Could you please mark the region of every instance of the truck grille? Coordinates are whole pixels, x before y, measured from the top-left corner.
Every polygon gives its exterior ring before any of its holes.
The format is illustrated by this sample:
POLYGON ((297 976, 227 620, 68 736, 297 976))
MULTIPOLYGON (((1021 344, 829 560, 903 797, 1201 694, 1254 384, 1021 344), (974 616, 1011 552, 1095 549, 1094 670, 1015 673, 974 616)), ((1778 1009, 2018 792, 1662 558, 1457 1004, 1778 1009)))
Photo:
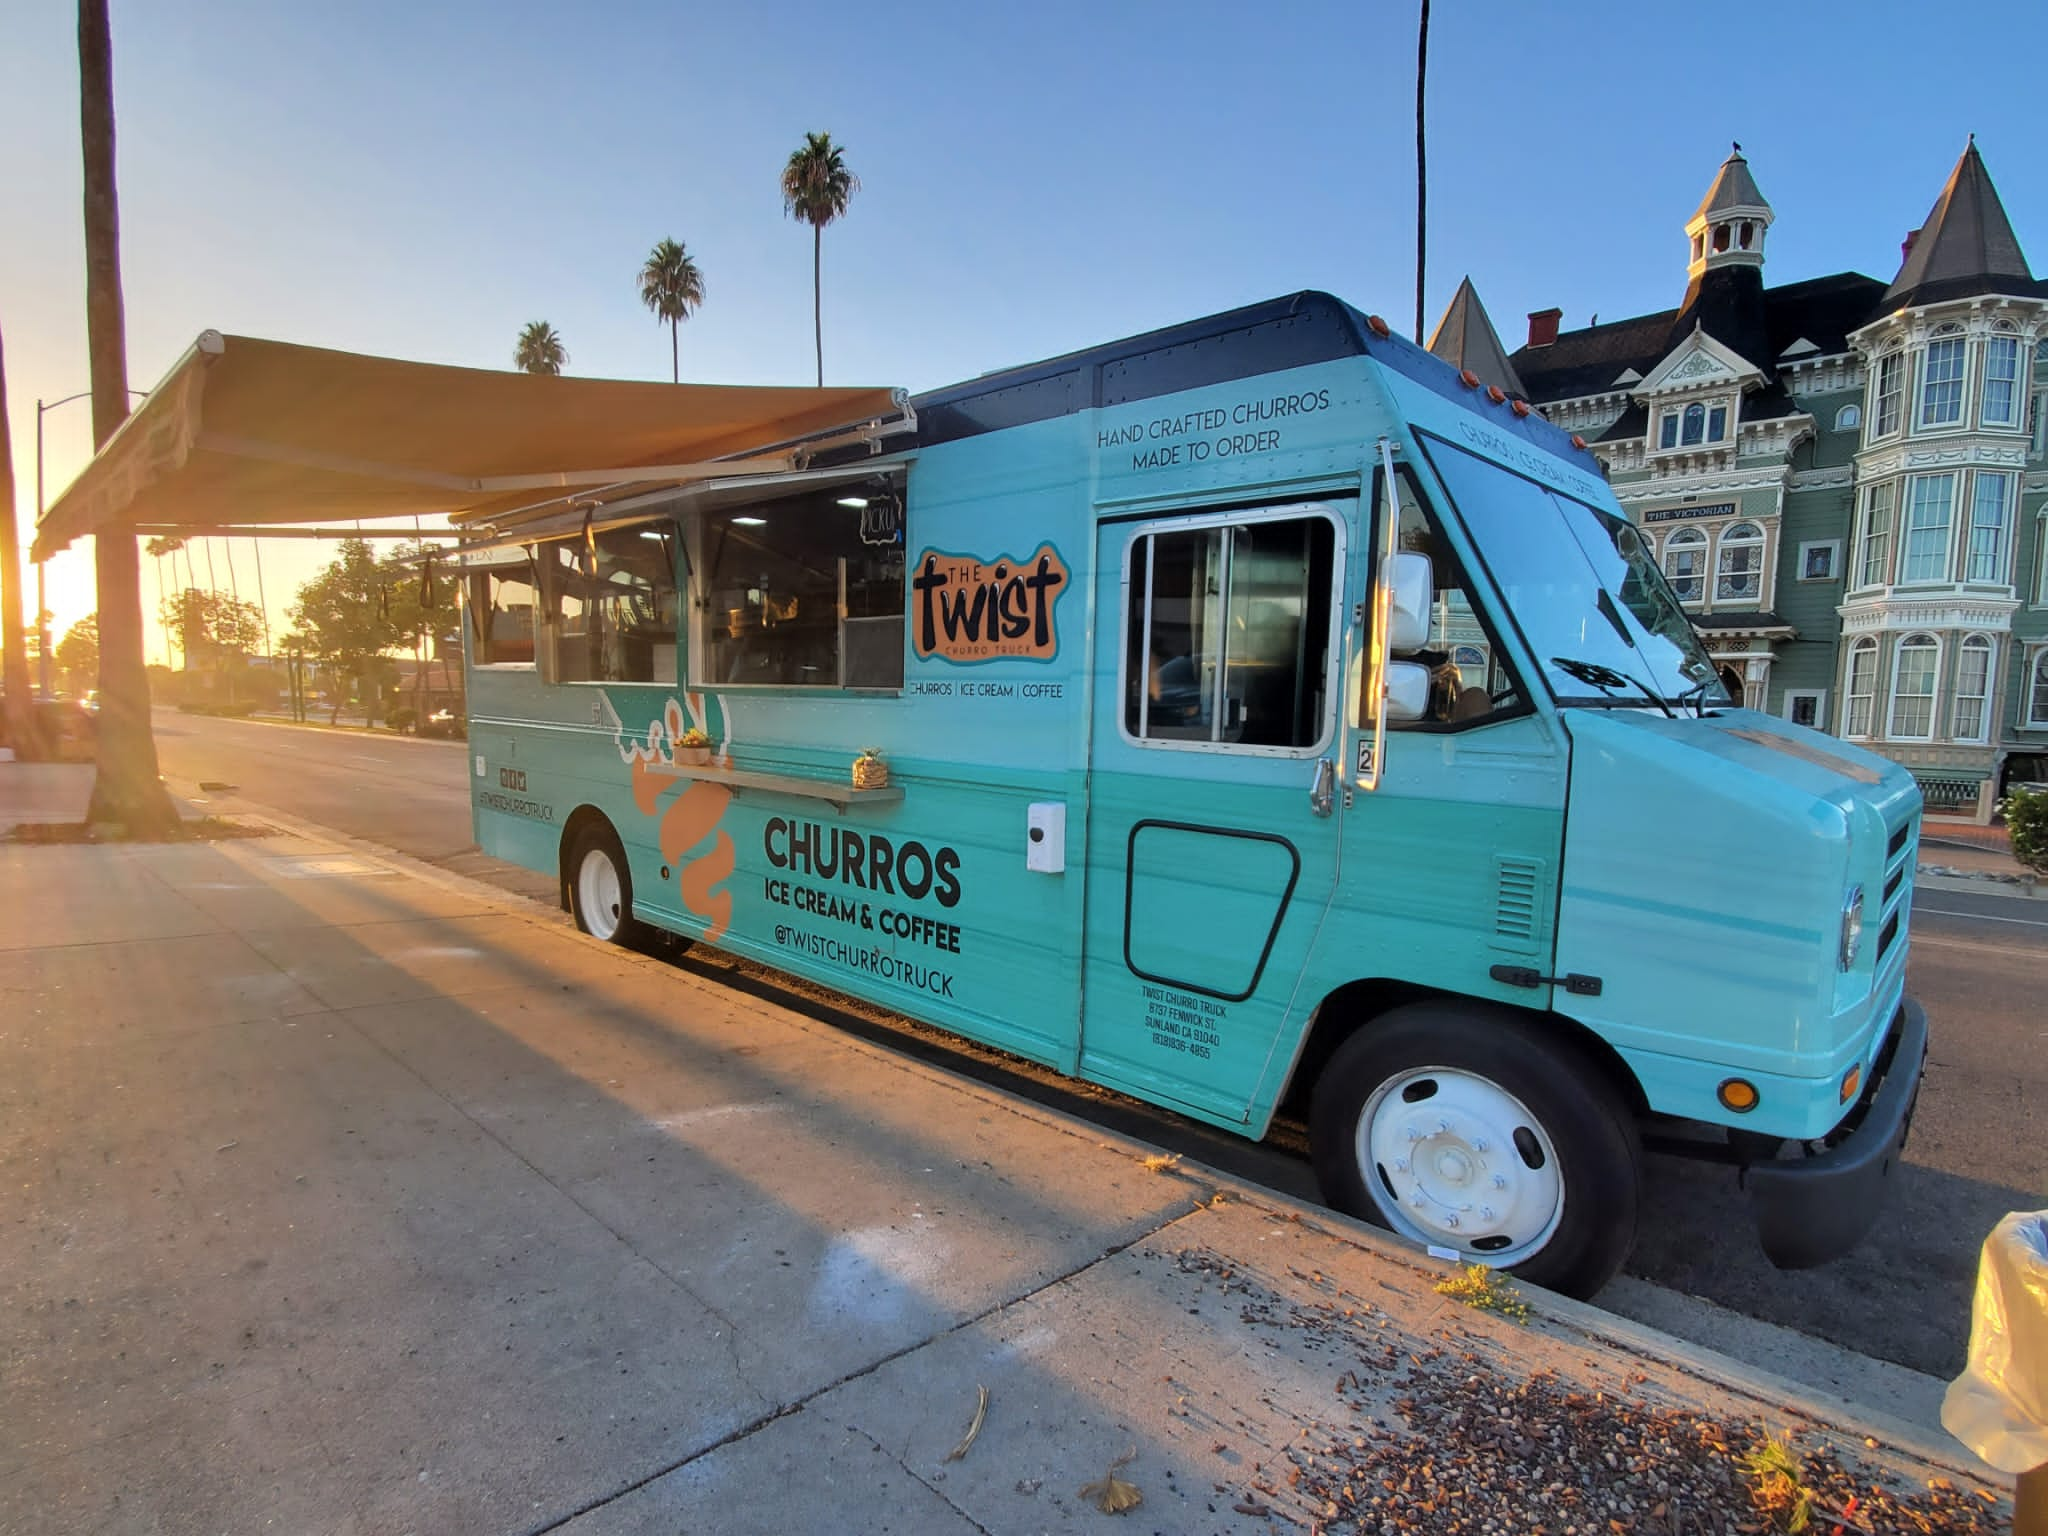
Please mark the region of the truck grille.
POLYGON ((1880 907, 1882 916, 1877 948, 1877 964, 1882 965, 1907 928, 1912 892, 1920 817, 1912 811, 1891 833, 1887 841, 1886 864, 1880 907))

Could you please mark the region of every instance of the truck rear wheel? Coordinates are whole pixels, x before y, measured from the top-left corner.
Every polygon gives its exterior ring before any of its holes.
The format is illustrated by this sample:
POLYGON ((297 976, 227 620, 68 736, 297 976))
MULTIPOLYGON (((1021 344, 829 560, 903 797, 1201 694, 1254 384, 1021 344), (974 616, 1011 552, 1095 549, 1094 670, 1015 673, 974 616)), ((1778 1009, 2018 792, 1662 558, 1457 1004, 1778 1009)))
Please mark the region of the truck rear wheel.
POLYGON ((580 930, 607 943, 631 947, 642 933, 642 925, 633 917, 630 874, 622 847, 609 825, 597 821, 580 833, 571 848, 567 872, 572 916, 580 930))
POLYGON ((1311 1114, 1311 1149, 1319 1183, 1328 1203, 1426 1246, 1456 1251, 1462 1261, 1511 1270, 1530 1282, 1581 1297, 1595 1294, 1617 1271, 1635 1239, 1639 1198, 1640 1146, 1627 1106, 1595 1065, 1510 1011, 1446 1002, 1423 1002, 1395 1009, 1355 1034, 1337 1050, 1316 1085, 1311 1114))

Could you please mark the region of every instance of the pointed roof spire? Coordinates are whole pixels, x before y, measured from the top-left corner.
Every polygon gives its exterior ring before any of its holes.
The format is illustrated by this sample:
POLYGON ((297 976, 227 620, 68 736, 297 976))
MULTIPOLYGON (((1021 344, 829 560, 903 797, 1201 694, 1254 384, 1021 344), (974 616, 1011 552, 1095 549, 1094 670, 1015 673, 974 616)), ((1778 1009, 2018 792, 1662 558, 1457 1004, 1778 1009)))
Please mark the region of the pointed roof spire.
POLYGON ((1469 369, 1485 383, 1496 385, 1511 395, 1527 399, 1527 395, 1468 276, 1463 278, 1428 343, 1429 352, 1459 369, 1469 369))
POLYGON ((1757 185, 1742 154, 1740 143, 1735 142, 1729 157, 1723 162, 1714 181, 1693 217, 1694 220, 1711 219, 1725 212, 1762 209, 1768 211, 1770 207, 1757 185))
POLYGON ((2000 199, 1976 147, 1973 134, 1881 303, 1889 309, 1986 291, 2004 291, 1996 279, 2016 279, 2033 292, 2032 275, 2000 199))

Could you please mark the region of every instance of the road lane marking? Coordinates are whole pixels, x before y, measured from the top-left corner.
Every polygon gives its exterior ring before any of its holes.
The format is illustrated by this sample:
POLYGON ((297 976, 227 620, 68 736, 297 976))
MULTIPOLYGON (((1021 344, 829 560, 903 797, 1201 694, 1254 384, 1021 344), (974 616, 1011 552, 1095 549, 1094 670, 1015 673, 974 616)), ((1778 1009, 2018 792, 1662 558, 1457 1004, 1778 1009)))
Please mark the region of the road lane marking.
POLYGON ((2002 922, 2037 927, 2048 928, 2048 920, 2004 917, 1994 915, 1922 906, 1915 904, 1912 910, 1917 915, 1934 915, 1982 921, 2002 922))
POLYGON ((2038 958, 2045 952, 2038 947, 2002 945, 1916 933, 1911 936, 1910 945, 1914 951, 1926 949, 1943 949, 1972 952, 2007 959, 2022 957, 2030 960, 2038 958))

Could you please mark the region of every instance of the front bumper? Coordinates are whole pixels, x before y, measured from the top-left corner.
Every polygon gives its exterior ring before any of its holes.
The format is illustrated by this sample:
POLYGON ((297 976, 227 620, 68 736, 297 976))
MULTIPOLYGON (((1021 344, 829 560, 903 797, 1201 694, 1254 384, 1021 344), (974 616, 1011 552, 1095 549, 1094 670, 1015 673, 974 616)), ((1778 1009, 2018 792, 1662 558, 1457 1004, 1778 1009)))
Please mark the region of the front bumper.
POLYGON ((1760 1240, 1767 1257, 1780 1269, 1808 1268, 1824 1263, 1852 1248, 1875 1222, 1889 1177, 1906 1140, 1921 1081, 1927 1047, 1927 1023, 1923 1009, 1909 997, 1902 1001, 1893 1025, 1891 1042, 1871 1078, 1847 1136, 1817 1156, 1751 1165, 1743 1174, 1760 1240))

